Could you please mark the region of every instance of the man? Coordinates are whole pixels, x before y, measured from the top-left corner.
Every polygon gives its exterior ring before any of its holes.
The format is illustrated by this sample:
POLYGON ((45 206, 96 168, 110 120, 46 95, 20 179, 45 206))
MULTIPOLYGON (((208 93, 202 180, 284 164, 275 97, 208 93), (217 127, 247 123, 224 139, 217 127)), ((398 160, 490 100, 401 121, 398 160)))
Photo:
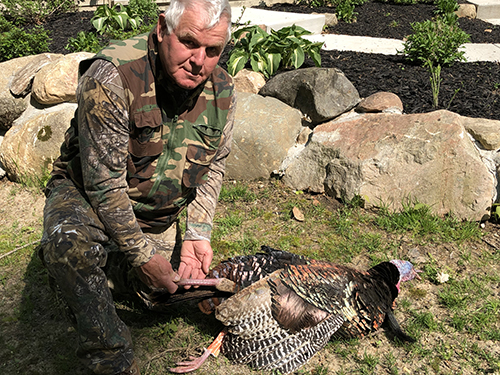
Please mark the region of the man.
POLYGON ((46 189, 47 198, 44 213, 44 232, 40 254, 49 272, 50 280, 62 298, 77 329, 79 340, 77 355, 95 374, 140 374, 134 357, 129 330, 116 314, 110 287, 116 291, 128 287, 123 262, 129 266, 149 290, 164 289, 173 294, 180 278, 203 278, 208 271, 212 258, 210 237, 214 212, 231 143, 235 101, 231 77, 217 65, 221 54, 230 37, 231 9, 227 0, 172 0, 168 10, 159 16, 158 24, 151 33, 109 46, 93 58, 80 64, 81 77, 77 93, 78 107, 46 189), (187 222, 177 273, 169 261, 173 249, 165 240, 164 235, 187 206, 187 222))

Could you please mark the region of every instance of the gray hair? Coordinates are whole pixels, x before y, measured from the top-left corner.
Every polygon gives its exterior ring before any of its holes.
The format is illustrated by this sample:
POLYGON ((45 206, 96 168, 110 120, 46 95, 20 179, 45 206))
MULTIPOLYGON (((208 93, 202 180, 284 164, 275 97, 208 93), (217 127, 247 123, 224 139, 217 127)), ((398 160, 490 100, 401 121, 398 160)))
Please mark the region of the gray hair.
POLYGON ((187 9, 193 9, 197 4, 203 10, 199 16, 203 18, 207 29, 211 28, 218 24, 222 17, 226 17, 228 24, 226 39, 226 43, 231 39, 231 7, 228 0, 171 0, 168 9, 164 12, 165 18, 165 25, 167 29, 167 33, 171 34, 178 25, 181 17, 186 10, 187 9))

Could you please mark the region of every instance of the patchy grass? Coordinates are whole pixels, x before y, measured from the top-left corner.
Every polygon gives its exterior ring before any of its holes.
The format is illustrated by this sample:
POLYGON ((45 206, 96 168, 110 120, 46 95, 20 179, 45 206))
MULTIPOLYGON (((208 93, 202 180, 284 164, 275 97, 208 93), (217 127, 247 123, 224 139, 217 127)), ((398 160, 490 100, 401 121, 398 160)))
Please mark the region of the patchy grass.
MULTIPOLYGON (((214 263, 231 256, 257 252, 263 244, 315 258, 348 264, 363 269, 384 260, 399 258, 410 260, 423 271, 421 280, 405 284, 397 301, 396 315, 404 329, 418 340, 414 345, 392 341, 382 331, 363 339, 347 341, 333 341, 297 373, 303 375, 350 374, 500 374, 500 259, 498 225, 488 222, 483 230, 475 223, 460 222, 452 217, 440 218, 434 217, 428 207, 418 204, 408 205, 400 212, 392 213, 384 209, 370 211, 363 209, 358 201, 340 203, 324 195, 314 195, 290 190, 277 181, 260 181, 248 183, 225 181, 217 211, 212 242, 216 253, 214 263), (303 221, 297 220, 292 212, 295 207, 304 215, 303 221), (448 280, 441 284, 442 274, 447 274, 448 280)), ((0 255, 15 252, 0 259, 0 374, 90 374, 79 363, 75 353, 77 337, 56 303, 48 285, 46 272, 35 253, 36 245, 31 243, 41 239, 43 196, 32 189, 26 190, 15 184, 0 182, 0 255)), ((116 303, 119 314, 131 329, 137 355, 143 374, 164 375, 175 362, 201 353, 221 328, 214 317, 202 314, 193 302, 174 307, 167 313, 151 313, 129 303, 116 303)), ((197 374, 262 374, 245 366, 234 365, 222 356, 209 359, 197 374)))

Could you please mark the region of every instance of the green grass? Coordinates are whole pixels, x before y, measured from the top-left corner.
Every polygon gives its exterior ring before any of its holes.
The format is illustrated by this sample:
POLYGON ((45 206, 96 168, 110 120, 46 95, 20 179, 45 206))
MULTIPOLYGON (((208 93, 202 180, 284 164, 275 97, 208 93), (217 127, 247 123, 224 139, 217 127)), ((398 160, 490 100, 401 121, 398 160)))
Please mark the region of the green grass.
MULTIPOLYGON (((438 218, 426 205, 408 204, 398 213, 385 209, 366 211, 356 200, 340 205, 327 197, 292 191, 276 180, 247 183, 226 181, 223 187, 215 218, 212 243, 215 252, 214 263, 231 256, 254 253, 266 245, 319 259, 349 264, 363 270, 381 261, 397 258, 413 260, 422 271, 422 281, 415 280, 402 286, 395 313, 405 331, 418 340, 413 344, 394 342, 382 333, 360 339, 345 341, 334 340, 306 366, 298 370, 300 375, 347 374, 499 374, 500 360, 497 355, 500 344, 500 301, 497 294, 500 281, 500 251, 487 246, 481 239, 483 234, 477 223, 461 222, 452 217, 438 218), (298 221, 291 214, 295 206, 304 214, 304 221, 298 221), (439 273, 449 274, 449 281, 439 283, 439 273)), ((0 260, 0 286, 4 305, 0 309, 0 370, 1 374, 32 373, 32 363, 43 367, 40 373, 65 374, 71 372, 85 374, 74 353, 76 335, 59 310, 47 283, 47 275, 35 252, 35 245, 29 245, 0 260)), ((200 354, 221 328, 214 317, 201 314, 193 302, 173 307, 164 313, 152 313, 130 303, 116 303, 119 314, 131 329, 137 356, 144 372, 153 375, 165 374, 176 361, 200 354)), ((34 217, 28 222, 20 219, 27 216, 16 212, 12 221, 0 227, 0 255, 41 239, 41 217, 34 217)), ((209 359, 196 374, 266 374, 230 362, 223 356, 209 359)), ((15 188, 6 201, 13 200, 26 190, 15 188)))

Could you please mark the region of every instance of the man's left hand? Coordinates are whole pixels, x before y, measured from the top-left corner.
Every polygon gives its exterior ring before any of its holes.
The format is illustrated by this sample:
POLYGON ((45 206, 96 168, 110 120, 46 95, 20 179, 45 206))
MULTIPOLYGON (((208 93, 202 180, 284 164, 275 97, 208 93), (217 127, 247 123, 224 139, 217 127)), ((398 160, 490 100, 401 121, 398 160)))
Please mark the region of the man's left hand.
POLYGON ((213 256, 213 251, 209 241, 203 240, 187 240, 183 242, 181 250, 180 263, 178 273, 183 279, 203 279, 208 272, 213 256))

